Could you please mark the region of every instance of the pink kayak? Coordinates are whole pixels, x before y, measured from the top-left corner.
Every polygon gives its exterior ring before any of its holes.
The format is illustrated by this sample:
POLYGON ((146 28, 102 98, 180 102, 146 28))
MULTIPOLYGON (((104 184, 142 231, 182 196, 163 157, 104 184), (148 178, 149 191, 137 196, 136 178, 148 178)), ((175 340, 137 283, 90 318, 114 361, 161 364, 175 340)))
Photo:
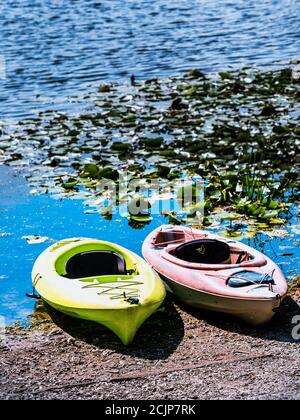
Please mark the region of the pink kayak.
POLYGON ((185 303, 200 308, 234 315, 254 325, 263 324, 270 321, 286 296, 288 288, 286 279, 278 266, 270 259, 260 252, 242 243, 188 227, 182 227, 166 225, 158 228, 145 239, 142 250, 144 258, 159 274, 166 284, 168 290, 185 303))

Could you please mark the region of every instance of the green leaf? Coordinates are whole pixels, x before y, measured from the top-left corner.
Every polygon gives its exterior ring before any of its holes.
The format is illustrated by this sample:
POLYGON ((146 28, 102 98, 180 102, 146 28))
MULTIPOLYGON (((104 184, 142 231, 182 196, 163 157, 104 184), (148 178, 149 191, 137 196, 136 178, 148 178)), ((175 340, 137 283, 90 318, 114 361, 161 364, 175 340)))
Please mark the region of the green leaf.
POLYGON ((196 78, 194 79, 201 78, 201 79, 205 78, 205 74, 199 70, 197 69, 193 69, 188 72, 188 76, 191 78, 196 78))
POLYGON ((278 216, 278 212, 276 211, 266 211, 261 217, 264 219, 272 219, 277 217, 278 216))
POLYGON ((97 177, 98 179, 99 171, 99 167, 95 164, 86 164, 83 169, 83 170, 80 175, 81 177, 86 178, 88 177, 96 179, 97 177))
POLYGON ((99 170, 98 177, 100 179, 109 179, 115 181, 117 181, 119 178, 119 173, 117 170, 110 167, 106 167, 99 170))
POLYGON ((219 72, 220 77, 224 80, 230 80, 234 79, 234 77, 232 73, 226 71, 224 72, 219 72))
POLYGON ((183 93, 183 96, 192 96, 196 94, 197 92, 197 88, 198 87, 194 86, 190 88, 183 93))
POLYGON ((62 183, 62 187, 67 190, 74 189, 75 186, 78 185, 78 180, 76 179, 71 179, 67 181, 62 183))

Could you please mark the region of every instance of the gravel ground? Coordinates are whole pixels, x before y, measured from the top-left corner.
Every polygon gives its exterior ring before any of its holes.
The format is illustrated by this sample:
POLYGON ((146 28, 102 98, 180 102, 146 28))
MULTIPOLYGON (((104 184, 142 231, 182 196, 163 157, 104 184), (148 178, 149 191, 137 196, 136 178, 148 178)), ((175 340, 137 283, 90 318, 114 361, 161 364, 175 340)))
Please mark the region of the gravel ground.
POLYGON ((254 329, 230 317, 192 309, 167 299, 164 308, 151 317, 140 330, 133 345, 127 348, 121 345, 112 333, 98 325, 67 318, 38 303, 35 314, 36 325, 31 329, 14 328, 9 331, 0 347, 0 399, 186 399, 300 399, 299 341, 294 341, 291 334, 293 316, 300 314, 300 298, 299 291, 288 299, 282 311, 275 316, 273 321, 266 326, 254 329))

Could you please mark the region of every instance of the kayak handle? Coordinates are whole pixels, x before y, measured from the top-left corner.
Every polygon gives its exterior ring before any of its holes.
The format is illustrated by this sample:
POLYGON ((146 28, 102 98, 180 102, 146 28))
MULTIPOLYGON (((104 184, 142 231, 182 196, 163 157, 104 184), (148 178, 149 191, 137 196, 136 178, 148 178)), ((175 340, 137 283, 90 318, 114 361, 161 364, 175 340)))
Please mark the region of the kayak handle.
POLYGON ((25 296, 29 298, 38 300, 42 298, 41 297, 38 293, 37 295, 35 288, 33 286, 32 293, 28 293, 24 294, 27 295, 25 296))

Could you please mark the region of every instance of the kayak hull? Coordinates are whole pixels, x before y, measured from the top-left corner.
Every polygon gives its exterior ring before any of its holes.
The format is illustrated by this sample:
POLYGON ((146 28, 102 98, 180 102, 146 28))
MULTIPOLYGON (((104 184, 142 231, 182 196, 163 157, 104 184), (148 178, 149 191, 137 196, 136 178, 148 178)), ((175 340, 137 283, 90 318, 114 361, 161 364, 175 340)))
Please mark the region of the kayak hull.
POLYGON ((166 284, 167 290, 174 294, 178 299, 188 305, 206 310, 230 314, 239 318, 253 325, 261 325, 270 321, 281 304, 287 293, 287 281, 278 266, 266 256, 242 243, 226 239, 204 231, 183 227, 174 227, 166 225, 157 229, 148 236, 143 245, 143 255, 146 260, 157 272, 166 284), (190 243, 200 238, 221 241, 227 243, 232 253, 244 253, 249 256, 248 260, 238 263, 236 257, 229 257, 232 259, 221 264, 199 264, 186 262, 176 258, 174 251, 183 244, 190 243), (246 287, 235 288, 229 287, 228 282, 232 275, 238 276, 246 271, 253 275, 258 274, 262 276, 272 273, 274 284, 252 284, 246 287), (157 238, 171 239, 163 242, 157 238))
POLYGON ((125 346, 131 344, 138 330, 145 321, 149 317, 157 310, 164 300, 166 292, 163 283, 159 277, 147 264, 142 258, 124 248, 108 242, 82 238, 74 238, 56 243, 49 248, 39 257, 34 266, 32 274, 33 286, 45 302, 55 309, 69 316, 98 323, 113 331, 120 339, 125 346), (68 260, 82 251, 89 250, 108 250, 122 255, 126 261, 126 266, 132 269, 125 275, 107 276, 73 279, 67 278, 63 272, 68 260))
POLYGON ((239 318, 247 323, 255 326, 267 323, 272 319, 281 302, 278 298, 264 300, 260 299, 251 299, 231 298, 227 296, 216 295, 184 286, 162 275, 161 277, 165 283, 168 291, 170 291, 179 300, 185 304, 190 306, 209 311, 225 313, 239 318))
POLYGON ((74 318, 95 322, 104 326, 116 334, 124 345, 130 345, 133 341, 137 332, 144 322, 161 306, 161 302, 144 306, 141 308, 133 307, 125 309, 114 310, 82 309, 65 307, 46 300, 44 299, 46 303, 58 311, 64 314, 74 318))

